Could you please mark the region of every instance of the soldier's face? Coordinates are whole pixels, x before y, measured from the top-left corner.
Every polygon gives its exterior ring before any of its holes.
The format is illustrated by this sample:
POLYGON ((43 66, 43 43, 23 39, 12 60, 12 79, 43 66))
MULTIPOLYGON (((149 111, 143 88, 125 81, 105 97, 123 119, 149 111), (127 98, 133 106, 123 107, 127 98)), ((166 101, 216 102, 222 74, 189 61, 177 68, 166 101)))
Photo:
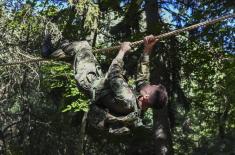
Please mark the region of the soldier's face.
POLYGON ((144 95, 140 97, 139 100, 141 103, 141 109, 143 110, 147 110, 149 107, 149 95, 144 95))
POLYGON ((148 104, 149 100, 149 95, 144 95, 143 98, 144 102, 147 102, 148 104))

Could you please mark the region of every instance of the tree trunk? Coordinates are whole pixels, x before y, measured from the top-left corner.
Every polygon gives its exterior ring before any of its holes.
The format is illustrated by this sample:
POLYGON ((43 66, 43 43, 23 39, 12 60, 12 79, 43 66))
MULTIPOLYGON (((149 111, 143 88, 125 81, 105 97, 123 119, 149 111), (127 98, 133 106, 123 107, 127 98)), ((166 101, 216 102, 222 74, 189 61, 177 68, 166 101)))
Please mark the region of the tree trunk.
POLYGON ((224 100, 224 103, 222 105, 223 112, 219 112, 219 130, 218 134, 221 139, 224 139, 226 133, 225 132, 226 126, 226 122, 228 117, 229 107, 230 107, 227 96, 225 95, 223 96, 224 100))
POLYGON ((78 150, 78 155, 84 155, 84 142, 86 139, 86 130, 87 116, 87 112, 84 112, 84 113, 81 124, 79 133, 79 137, 78 150))
POLYGON ((154 118, 154 124, 153 129, 154 127, 154 132, 155 150, 155 154, 158 155, 168 155, 173 154, 171 135, 170 124, 169 125, 168 112, 167 107, 161 110, 156 110, 154 111, 154 115, 153 120, 154 118))
MULTIPOLYGON (((154 132, 155 152, 156 155, 169 155, 173 154, 172 141, 171 136, 171 132, 169 122, 168 111, 168 107, 165 108, 161 110, 154 110, 153 113, 154 113, 153 120, 154 124, 153 127, 154 132)), ((162 28, 162 24, 160 19, 159 12, 158 4, 156 0, 145 0, 145 10, 146 14, 147 30, 148 34, 152 34, 156 35, 160 33, 162 28)), ((168 79, 167 75, 166 70, 164 67, 166 62, 160 62, 160 60, 156 60, 161 63, 163 64, 157 65, 156 71, 157 75, 158 78, 151 78, 151 82, 154 83, 160 83, 164 84, 168 91, 171 86, 168 83, 166 79, 168 79)), ((162 54, 160 53, 158 52, 158 54, 162 54)), ((158 57, 162 57, 161 55, 158 57)), ((153 75, 150 76, 153 77, 153 75)), ((155 53, 157 52, 152 52, 155 53)))

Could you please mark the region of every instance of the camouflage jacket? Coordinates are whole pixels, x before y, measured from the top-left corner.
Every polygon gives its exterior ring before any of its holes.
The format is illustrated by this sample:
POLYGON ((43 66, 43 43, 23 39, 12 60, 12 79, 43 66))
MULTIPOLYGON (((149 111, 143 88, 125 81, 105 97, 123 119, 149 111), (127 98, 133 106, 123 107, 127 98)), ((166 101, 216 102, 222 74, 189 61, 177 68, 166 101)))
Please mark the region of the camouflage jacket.
POLYGON ((148 84, 149 84, 150 71, 149 56, 148 54, 142 54, 139 60, 138 66, 137 68, 137 72, 136 87, 136 91, 139 92, 141 88, 142 87, 148 84))
POLYGON ((109 109, 112 114, 117 114, 117 116, 122 115, 126 115, 132 112, 140 111, 138 105, 138 100, 137 102, 138 94, 140 88, 149 83, 149 55, 142 54, 139 60, 139 61, 137 69, 136 90, 135 91, 130 88, 127 83, 127 82, 124 77, 123 72, 123 68, 124 64, 123 60, 119 59, 114 59, 104 79, 100 79, 102 84, 98 83, 100 88, 95 89, 97 90, 96 95, 96 101, 97 101, 103 105, 108 109, 109 109))

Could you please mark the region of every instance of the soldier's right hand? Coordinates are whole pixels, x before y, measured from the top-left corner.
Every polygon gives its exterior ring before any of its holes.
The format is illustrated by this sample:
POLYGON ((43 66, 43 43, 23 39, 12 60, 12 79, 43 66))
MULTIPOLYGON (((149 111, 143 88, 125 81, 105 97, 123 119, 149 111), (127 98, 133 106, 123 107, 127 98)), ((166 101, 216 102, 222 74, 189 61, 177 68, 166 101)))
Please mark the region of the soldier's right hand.
POLYGON ((120 51, 121 52, 127 53, 131 48, 130 44, 132 43, 129 42, 124 42, 121 44, 120 51))
POLYGON ((144 53, 149 54, 150 54, 152 50, 156 43, 157 43, 158 39, 154 39, 156 38, 152 35, 151 35, 144 37, 144 53))

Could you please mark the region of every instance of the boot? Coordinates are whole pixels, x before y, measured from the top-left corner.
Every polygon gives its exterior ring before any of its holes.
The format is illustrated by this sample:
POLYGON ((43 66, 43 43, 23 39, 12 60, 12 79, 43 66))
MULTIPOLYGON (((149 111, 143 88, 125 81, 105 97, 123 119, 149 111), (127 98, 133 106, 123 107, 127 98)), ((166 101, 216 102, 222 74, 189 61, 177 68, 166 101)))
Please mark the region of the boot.
POLYGON ((51 35, 50 34, 46 34, 43 41, 42 50, 42 54, 41 52, 42 57, 49 58, 49 57, 53 51, 53 46, 51 40, 51 35))
POLYGON ((51 40, 51 36, 50 34, 46 34, 43 41, 42 50, 42 57, 47 58, 62 58, 66 57, 66 56, 63 50, 62 49, 58 49, 56 50, 53 45, 51 40))

